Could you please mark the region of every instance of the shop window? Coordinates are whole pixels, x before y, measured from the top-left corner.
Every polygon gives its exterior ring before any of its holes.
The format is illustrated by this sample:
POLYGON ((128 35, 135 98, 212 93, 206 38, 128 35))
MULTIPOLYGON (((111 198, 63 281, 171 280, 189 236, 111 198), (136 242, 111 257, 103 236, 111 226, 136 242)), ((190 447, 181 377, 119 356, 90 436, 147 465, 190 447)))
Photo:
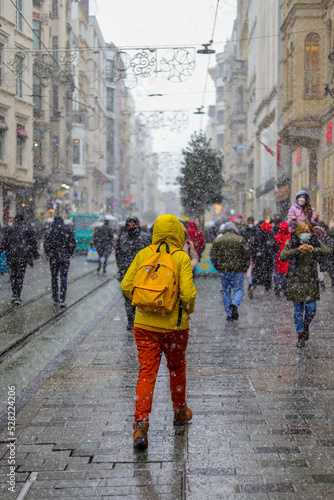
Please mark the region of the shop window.
POLYGON ((8 127, 5 121, 4 117, 0 117, 0 161, 4 161, 5 159, 5 146, 6 132, 8 129, 8 127))
POLYGON ((305 85, 305 96, 315 96, 319 95, 320 87, 319 83, 320 71, 320 56, 319 52, 320 38, 316 33, 311 33, 306 36, 305 42, 305 69, 304 73, 305 85))
POLYGON ((35 168, 40 169, 40 168, 42 164, 42 140, 41 133, 39 129, 34 128, 33 133, 33 164, 35 168))
POLYGON ((58 169, 59 165, 59 140, 57 136, 55 136, 54 138, 53 136, 52 149, 52 155, 53 167, 55 170, 58 169))
POLYGON ((217 114, 218 124, 223 124, 224 122, 224 110, 219 110, 217 114))
POLYGON ((114 109, 114 89, 107 87, 107 110, 109 111, 113 111, 114 109))
POLYGON ((16 161, 17 165, 22 166, 23 162, 25 147, 26 140, 28 137, 24 126, 18 124, 17 127, 17 133, 16 154, 16 161))
POLYGON ((218 134, 217 139, 217 143, 218 147, 222 147, 224 144, 224 134, 218 134))
POLYGON ((53 113, 59 110, 59 87, 56 85, 54 85, 53 88, 53 113))
POLYGON ((4 47, 1 43, 0 45, 0 86, 4 85, 3 84, 3 60, 4 62, 3 53, 4 55, 3 49, 4 51, 4 47))
POLYGON ((58 0, 52 0, 52 16, 54 17, 58 17, 58 0))
POLYGON ((16 67, 16 96, 22 98, 23 92, 23 60, 22 56, 16 55, 15 61, 16 67))
POLYGON ((22 31, 23 23, 23 0, 16 0, 16 28, 21 31, 22 31))
POLYGON ((53 36, 52 38, 52 42, 53 58, 56 63, 58 62, 58 38, 57 36, 53 36))
POLYGON ((42 94, 41 85, 41 81, 40 77, 34 74, 33 77, 33 102, 34 110, 40 111, 42 106, 41 104, 42 98, 41 92, 42 94))
POLYGON ((33 22, 33 50, 41 50, 41 23, 37 20, 34 19, 33 22))
POLYGON ((221 86, 217 88, 217 97, 218 101, 223 101, 225 96, 225 87, 223 86, 221 86))
POLYGON ((113 60, 107 59, 106 62, 106 77, 108 81, 113 81, 114 71, 114 64, 113 60))
POLYGON ((78 139, 73 139, 72 150, 72 156, 73 164, 80 164, 80 140, 78 139))

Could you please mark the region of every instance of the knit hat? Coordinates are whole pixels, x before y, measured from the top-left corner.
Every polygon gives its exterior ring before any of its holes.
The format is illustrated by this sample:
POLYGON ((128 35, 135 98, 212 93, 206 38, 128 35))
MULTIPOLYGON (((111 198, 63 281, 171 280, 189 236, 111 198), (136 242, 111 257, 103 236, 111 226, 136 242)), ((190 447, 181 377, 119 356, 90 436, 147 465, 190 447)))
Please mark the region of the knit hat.
POLYGON ((272 230, 272 227, 270 223, 264 222, 261 227, 261 230, 264 231, 269 231, 271 234, 272 230))

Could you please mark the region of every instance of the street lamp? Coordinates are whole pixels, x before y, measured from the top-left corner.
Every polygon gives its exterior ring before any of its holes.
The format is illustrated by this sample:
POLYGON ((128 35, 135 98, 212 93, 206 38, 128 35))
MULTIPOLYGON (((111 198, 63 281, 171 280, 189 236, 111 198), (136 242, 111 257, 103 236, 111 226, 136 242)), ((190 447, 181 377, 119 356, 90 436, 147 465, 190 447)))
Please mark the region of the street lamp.
POLYGON ((204 55, 214 54, 216 51, 212 49, 209 49, 213 42, 213 40, 210 40, 209 43, 205 44, 203 44, 201 45, 205 48, 197 50, 197 53, 200 54, 206 54, 204 55))
POLYGON ((203 106, 204 108, 203 104, 201 107, 195 108, 198 110, 196 111, 192 114, 201 115, 205 114, 205 112, 203 110, 203 106))

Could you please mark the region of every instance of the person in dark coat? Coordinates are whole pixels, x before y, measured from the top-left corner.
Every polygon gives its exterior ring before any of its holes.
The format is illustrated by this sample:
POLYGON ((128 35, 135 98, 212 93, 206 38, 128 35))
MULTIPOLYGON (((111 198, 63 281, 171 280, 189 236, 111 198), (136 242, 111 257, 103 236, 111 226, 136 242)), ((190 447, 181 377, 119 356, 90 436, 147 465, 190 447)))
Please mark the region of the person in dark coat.
POLYGON ((52 284, 52 295, 54 303, 58 304, 62 307, 66 307, 67 277, 70 265, 70 258, 74 253, 76 245, 74 233, 73 229, 65 225, 62 216, 56 216, 52 224, 51 229, 44 239, 44 249, 46 254, 49 259, 50 265, 52 284), (59 295, 58 278, 60 275, 60 293, 59 295))
POLYGON ((280 256, 280 260, 284 262, 289 260, 289 272, 287 288, 287 300, 293 302, 294 306, 294 321, 298 337, 297 347, 301 348, 305 346, 305 342, 309 339, 309 326, 316 313, 316 301, 320 299, 320 290, 318 274, 318 260, 321 258, 329 258, 332 254, 332 250, 320 243, 314 233, 314 229, 311 223, 302 220, 297 226, 294 232, 284 248, 280 256))
POLYGON ((107 262, 108 258, 111 253, 113 248, 113 244, 114 236, 108 220, 105 220, 103 226, 99 227, 96 231, 93 238, 93 244, 96 249, 99 256, 99 260, 98 267, 97 271, 99 272, 101 268, 102 262, 102 258, 104 258, 103 267, 103 273, 106 273, 107 262))
POLYGON ((333 253, 331 257, 327 259, 326 260, 325 270, 328 272, 331 279, 331 285, 333 289, 334 287, 334 221, 330 221, 329 228, 326 233, 326 236, 324 237, 323 244, 331 249, 333 253))
POLYGON ((271 222, 272 228, 272 233, 275 237, 279 232, 279 227, 280 225, 283 221, 280 214, 275 214, 275 215, 271 222))
POLYGON ((12 291, 12 301, 18 305, 22 304, 21 294, 26 270, 28 263, 33 266, 33 260, 39 257, 37 246, 37 240, 35 231, 29 224, 25 222, 23 214, 20 213, 15 216, 13 225, 5 227, 1 246, 2 250, 6 252, 7 260, 10 267, 10 279, 12 291))
POLYGON ((259 228, 254 225, 254 217, 250 216, 247 220, 247 226, 242 230, 241 235, 245 238, 247 242, 251 252, 250 263, 247 273, 248 287, 248 292, 249 298, 253 299, 253 292, 254 288, 252 282, 252 278, 253 268, 256 256, 256 243, 260 230, 259 228))
MULTIPOLYGON (((116 261, 118 269, 119 280, 122 281, 135 256, 139 251, 152 243, 152 239, 150 235, 141 231, 139 220, 137 217, 127 217, 125 227, 121 229, 115 252, 116 261)), ((125 300, 125 306, 128 322, 127 328, 129 331, 133 329, 135 313, 135 307, 132 305, 130 300, 124 296, 125 300)))
POLYGON ((240 235, 238 230, 233 222, 229 222, 224 225, 222 236, 218 237, 213 243, 210 254, 210 258, 213 265, 220 274, 221 281, 224 307, 227 314, 227 321, 239 319, 238 308, 241 304, 244 292, 243 287, 244 274, 249 266, 250 256, 250 250, 248 245, 244 238, 240 235), (233 290, 234 294, 233 301, 231 295, 233 290))
POLYGON ((278 246, 272 233, 272 226, 266 222, 261 225, 261 230, 256 241, 256 254, 253 273, 253 286, 263 285, 267 294, 271 286, 273 270, 273 260, 274 256, 278 250, 278 246))

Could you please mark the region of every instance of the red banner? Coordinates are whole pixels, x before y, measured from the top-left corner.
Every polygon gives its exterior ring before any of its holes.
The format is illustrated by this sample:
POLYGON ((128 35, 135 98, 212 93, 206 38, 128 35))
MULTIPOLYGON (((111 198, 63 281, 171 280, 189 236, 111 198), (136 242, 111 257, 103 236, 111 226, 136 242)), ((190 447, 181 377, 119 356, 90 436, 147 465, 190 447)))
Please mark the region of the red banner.
POLYGON ((332 135, 333 125, 333 121, 331 121, 327 123, 326 141, 326 145, 330 144, 332 141, 332 135))
POLYGON ((277 167, 281 167, 281 140, 278 140, 277 143, 277 167))

